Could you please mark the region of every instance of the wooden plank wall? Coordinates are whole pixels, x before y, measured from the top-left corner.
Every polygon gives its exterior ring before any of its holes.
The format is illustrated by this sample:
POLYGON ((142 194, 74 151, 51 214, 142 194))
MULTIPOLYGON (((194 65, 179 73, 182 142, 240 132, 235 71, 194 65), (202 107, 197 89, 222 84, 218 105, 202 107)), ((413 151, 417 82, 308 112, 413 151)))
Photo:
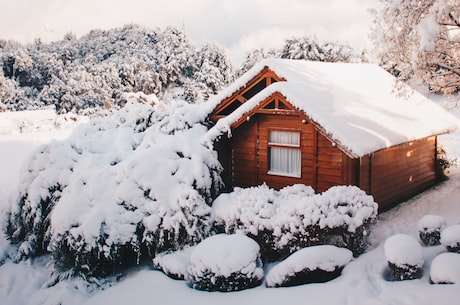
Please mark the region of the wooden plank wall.
POLYGON ((312 142, 314 137, 314 128, 312 124, 305 124, 301 122, 303 118, 299 115, 261 115, 259 118, 259 147, 258 154, 259 158, 258 171, 258 178, 260 183, 264 182, 268 185, 273 188, 279 189, 289 185, 300 183, 308 185, 312 185, 314 178, 314 152, 315 148, 312 142), (302 158, 301 163, 301 178, 274 175, 268 174, 269 168, 268 136, 270 130, 279 130, 296 131, 301 133, 301 154, 302 158))
POLYGON ((344 157, 346 158, 340 149, 336 147, 324 136, 320 133, 317 133, 317 183, 315 188, 317 192, 324 192, 332 186, 337 185, 342 185, 344 180, 344 174, 346 174, 346 170, 344 168, 344 157))
POLYGON ((231 149, 232 181, 233 186, 246 187, 258 185, 257 174, 257 122, 253 120, 245 123, 235 130, 233 131, 233 135, 231 139, 231 143, 232 149, 231 149))
POLYGON ((375 200, 379 205, 379 210, 385 210, 406 199, 424 190, 436 182, 435 162, 436 154, 436 137, 432 137, 403 144, 374 153, 371 157, 370 180, 370 189, 375 200))

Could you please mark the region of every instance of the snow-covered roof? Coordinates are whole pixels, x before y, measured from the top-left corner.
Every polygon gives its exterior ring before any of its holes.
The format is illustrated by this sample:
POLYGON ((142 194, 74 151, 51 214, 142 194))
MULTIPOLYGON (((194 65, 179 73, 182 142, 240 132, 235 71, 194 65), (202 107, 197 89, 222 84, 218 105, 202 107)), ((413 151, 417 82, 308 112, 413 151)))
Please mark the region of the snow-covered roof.
POLYGON ((358 157, 389 147, 430 136, 453 132, 460 126, 460 122, 453 116, 418 92, 403 84, 396 85, 396 79, 377 65, 352 63, 328 63, 281 59, 266 59, 256 65, 210 101, 210 112, 222 101, 243 87, 266 67, 287 81, 277 82, 267 87, 247 101, 232 113, 219 121, 210 133, 211 137, 229 131, 231 125, 253 109, 261 102, 272 94, 278 92, 285 96, 288 102, 303 112, 320 127, 325 134, 351 156, 358 157))

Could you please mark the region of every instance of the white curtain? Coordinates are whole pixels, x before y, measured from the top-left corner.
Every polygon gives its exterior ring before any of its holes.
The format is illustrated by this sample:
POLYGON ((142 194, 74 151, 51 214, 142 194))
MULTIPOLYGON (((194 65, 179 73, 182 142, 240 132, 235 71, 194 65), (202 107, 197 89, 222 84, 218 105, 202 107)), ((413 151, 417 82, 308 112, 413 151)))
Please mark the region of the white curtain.
POLYGON ((269 140, 270 144, 282 145, 287 147, 270 147, 270 172, 273 173, 282 174, 299 177, 301 173, 301 163, 300 140, 300 134, 296 132, 274 131, 270 131, 269 140))
POLYGON ((269 136, 269 143, 271 144, 275 144, 293 146, 300 146, 300 133, 296 132, 278 131, 270 131, 269 136))

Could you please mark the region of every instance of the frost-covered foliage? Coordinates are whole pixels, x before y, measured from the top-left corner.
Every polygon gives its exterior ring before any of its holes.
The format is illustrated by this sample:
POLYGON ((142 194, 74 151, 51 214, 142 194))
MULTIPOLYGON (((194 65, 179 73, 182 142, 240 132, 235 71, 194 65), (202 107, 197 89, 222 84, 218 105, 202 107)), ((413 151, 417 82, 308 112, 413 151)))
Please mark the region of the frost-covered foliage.
POLYGON ((420 244, 411 236, 404 234, 397 234, 387 239, 384 244, 384 253, 388 263, 393 279, 399 281, 420 278, 424 261, 420 244))
POLYGON ((242 290, 260 285, 263 277, 263 272, 259 246, 256 242, 242 234, 235 234, 231 235, 219 234, 208 238, 198 244, 191 254, 190 259, 190 263, 187 269, 187 281, 190 287, 200 290, 211 291, 220 291, 225 292, 242 290))
POLYGON ((352 253, 350 250, 330 245, 321 245, 319 246, 314 246, 302 249, 294 253, 284 260, 273 267, 268 273, 266 277, 266 283, 267 287, 282 287, 299 285, 316 282, 325 282, 333 279, 340 275, 343 269, 352 259, 352 253))
POLYGON ((453 252, 460 253, 460 224, 458 225, 453 225, 446 228, 441 232, 441 244, 446 247, 449 252, 453 252))
POLYGON ((95 30, 78 39, 71 33, 67 34, 62 41, 47 43, 37 40, 31 44, 24 45, 16 42, 0 40, 0 101, 10 110, 36 109, 48 105, 55 105, 58 112, 82 112, 89 108, 119 108, 126 102, 123 93, 141 91, 147 94, 155 94, 163 100, 170 96, 193 102, 203 101, 211 94, 215 94, 233 78, 233 70, 229 59, 222 49, 214 45, 207 45, 201 48, 194 46, 185 33, 177 29, 169 27, 162 31, 158 29, 148 29, 135 25, 127 25, 123 27, 105 31, 95 30))
POLYGON ((430 271, 430 279, 432 283, 437 284, 456 284, 460 283, 460 254, 447 252, 449 253, 443 253, 434 258, 431 264, 430 271))
POLYGON ((367 195, 357 187, 351 186, 336 186, 321 194, 314 194, 313 188, 302 185, 294 185, 278 191, 268 188, 265 184, 258 187, 243 189, 236 188, 232 193, 220 195, 213 204, 213 211, 216 230, 228 233, 243 233, 255 239, 259 244, 266 259, 271 260, 276 260, 307 246, 329 244, 348 248, 356 255, 362 253, 367 246, 367 239, 371 225, 377 214, 377 205, 373 200, 372 196, 367 195))
POLYGON ((460 46, 460 2, 456 0, 426 0, 422 1, 406 0, 380 0, 381 4, 380 9, 374 12, 375 18, 373 32, 371 36, 374 43, 376 56, 385 69, 402 80, 411 82, 415 85, 423 85, 433 92, 447 94, 453 94, 460 91, 460 71, 458 63, 460 59, 460 54, 458 50, 460 46))
POLYGON ((447 222, 445 218, 441 216, 435 215, 426 215, 418 221, 418 228, 420 240, 422 241, 425 246, 432 246, 441 245, 440 241, 441 231, 447 226, 447 222))
POLYGON ((201 107, 183 102, 177 102, 172 105, 161 103, 154 107, 144 104, 129 103, 110 117, 95 119, 80 127, 65 141, 55 141, 42 147, 32 156, 21 178, 17 199, 12 205, 6 221, 6 232, 11 241, 18 244, 21 256, 33 256, 49 250, 64 267, 71 267, 90 274, 110 273, 116 268, 136 264, 143 255, 152 256, 161 251, 179 249, 186 245, 194 244, 206 237, 212 224, 210 203, 220 187, 220 166, 215 152, 202 145, 200 139, 208 130, 202 123, 206 116, 201 107))
POLYGON ((330 62, 363 62, 367 61, 365 54, 355 52, 350 46, 344 43, 338 42, 320 41, 316 36, 305 36, 303 37, 293 37, 285 40, 284 46, 279 49, 272 49, 268 50, 262 49, 256 49, 251 51, 246 54, 246 57, 237 74, 241 75, 261 60, 269 57, 291 59, 330 62))

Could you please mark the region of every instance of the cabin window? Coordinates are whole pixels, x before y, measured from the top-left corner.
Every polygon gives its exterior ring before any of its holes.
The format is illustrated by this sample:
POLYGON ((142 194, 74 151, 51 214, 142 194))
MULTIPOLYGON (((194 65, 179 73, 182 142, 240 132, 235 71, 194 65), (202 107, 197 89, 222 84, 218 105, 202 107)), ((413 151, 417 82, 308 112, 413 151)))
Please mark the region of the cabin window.
POLYGON ((271 130, 269 133, 269 172, 267 173, 276 175, 296 177, 301 177, 301 160, 300 137, 300 132, 282 131, 271 130))

